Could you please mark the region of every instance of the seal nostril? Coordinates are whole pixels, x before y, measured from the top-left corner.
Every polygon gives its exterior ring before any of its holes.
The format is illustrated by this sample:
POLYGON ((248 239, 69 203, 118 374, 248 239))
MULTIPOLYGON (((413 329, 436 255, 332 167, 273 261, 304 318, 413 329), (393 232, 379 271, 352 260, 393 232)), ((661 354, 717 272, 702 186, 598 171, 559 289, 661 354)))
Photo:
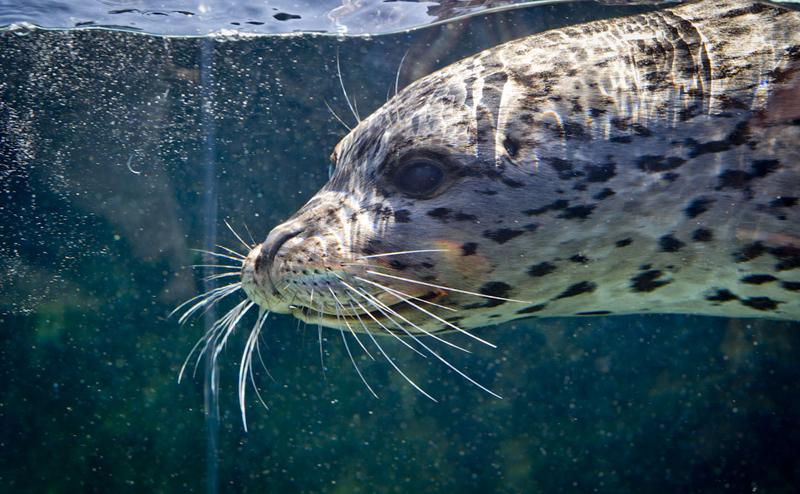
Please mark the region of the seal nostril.
POLYGON ((262 248, 261 253, 255 262, 254 268, 257 272, 265 268, 269 268, 273 263, 278 251, 286 242, 300 233, 300 230, 288 230, 275 228, 268 236, 264 243, 264 248, 262 248))

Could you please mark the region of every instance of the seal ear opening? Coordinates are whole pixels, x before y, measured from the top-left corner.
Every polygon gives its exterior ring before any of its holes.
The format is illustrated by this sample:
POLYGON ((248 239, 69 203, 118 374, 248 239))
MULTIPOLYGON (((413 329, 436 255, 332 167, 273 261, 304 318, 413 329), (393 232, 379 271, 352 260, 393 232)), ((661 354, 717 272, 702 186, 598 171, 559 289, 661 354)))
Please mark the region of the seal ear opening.
POLYGON ((330 180, 332 177, 337 165, 337 157, 335 152, 330 155, 330 161, 328 167, 328 179, 330 180))
POLYGON ((518 153, 520 148, 520 144, 518 140, 517 140, 508 133, 503 141, 503 145, 506 151, 511 158, 516 157, 518 153))

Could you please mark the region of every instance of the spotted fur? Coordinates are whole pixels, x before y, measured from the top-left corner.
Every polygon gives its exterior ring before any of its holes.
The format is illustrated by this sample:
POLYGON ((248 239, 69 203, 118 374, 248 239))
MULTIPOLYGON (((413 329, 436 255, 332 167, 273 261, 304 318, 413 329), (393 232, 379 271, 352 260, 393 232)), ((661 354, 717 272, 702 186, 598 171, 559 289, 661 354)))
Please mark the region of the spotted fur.
POLYGON ((251 252, 244 264, 242 283, 251 300, 274 312, 290 312, 311 322, 340 327, 346 315, 352 331, 379 330, 374 319, 383 318, 388 330, 400 334, 453 330, 444 319, 466 329, 527 317, 644 313, 685 313, 721 316, 800 320, 800 14, 761 3, 723 0, 703 2, 622 19, 607 20, 551 31, 514 41, 472 56, 410 85, 346 136, 335 150, 336 172, 320 193, 251 252), (428 193, 413 197, 397 186, 397 173, 414 159, 435 163, 443 172, 443 183, 428 193), (359 293, 368 294, 403 315, 391 324, 359 293), (425 308, 428 314, 402 303, 403 298, 425 308))

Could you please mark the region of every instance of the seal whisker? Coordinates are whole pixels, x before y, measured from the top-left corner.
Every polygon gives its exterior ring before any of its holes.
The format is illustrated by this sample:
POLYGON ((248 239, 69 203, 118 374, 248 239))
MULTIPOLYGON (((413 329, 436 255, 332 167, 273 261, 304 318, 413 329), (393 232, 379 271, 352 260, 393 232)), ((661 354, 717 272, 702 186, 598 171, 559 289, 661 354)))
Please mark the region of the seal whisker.
POLYGON ((224 221, 226 225, 233 234, 242 244, 249 251, 252 247, 253 246, 247 244, 232 227, 228 222, 226 219, 225 221, 224 221))
POLYGON ((356 260, 360 260, 374 258, 392 256, 397 255, 412 254, 421 253, 444 252, 448 251, 445 249, 428 249, 426 250, 413 250, 392 252, 358 257, 354 258, 356 260))
POLYGON ((399 89, 399 80, 402 68, 405 60, 411 48, 409 47, 401 59, 396 75, 395 84, 395 95, 398 93, 399 89))
MULTIPOLYGON (((335 308, 338 326, 348 355, 355 369, 362 381, 372 394, 374 396, 378 398, 377 394, 374 391, 369 385, 359 368, 354 359, 347 342, 346 336, 341 324, 342 319, 343 320, 355 338, 355 333, 346 318, 340 318, 340 306, 343 310, 344 308, 331 289, 331 292, 336 302, 335 308)), ((361 344, 360 340, 356 336, 356 340, 361 344)))
POLYGON ((444 286, 427 283, 421 281, 390 275, 369 270, 366 272, 372 274, 379 276, 395 279, 400 281, 404 281, 409 283, 441 289, 446 291, 450 291, 485 298, 499 300, 507 302, 513 302, 527 304, 532 304, 532 302, 528 301, 505 298, 462 290, 457 289, 444 286))
MULTIPOLYGON (((502 397, 493 392, 479 383, 457 368, 437 353, 422 342, 421 340, 401 326, 399 326, 404 332, 418 344, 424 348, 427 352, 435 357, 452 370, 479 388, 497 398, 502 400, 502 397)), ((431 333, 425 332, 426 334, 457 348, 459 347, 437 337, 431 333)), ((466 350, 464 351, 468 353, 472 353, 466 350)))
MULTIPOLYGON (((242 255, 234 251, 231 251, 239 257, 233 257, 229 255, 201 249, 190 249, 193 251, 217 257, 225 258, 241 262, 246 258, 242 255)), ((221 246, 216 246, 219 247, 221 246)))
POLYGON ((236 276, 240 276, 241 272, 239 271, 235 271, 237 272, 233 272, 217 274, 206 277, 203 280, 204 282, 213 280, 225 277, 236 276))
POLYGON ((184 362, 179 373, 178 382, 180 382, 184 373, 185 369, 193 354, 202 346, 202 349, 198 352, 194 367, 193 376, 201 359, 210 348, 214 347, 214 354, 212 357, 215 361, 219 353, 224 346, 228 337, 233 331, 236 325, 246 312, 256 304, 248 299, 241 302, 229 311, 221 318, 217 320, 201 339, 195 344, 184 362))
POLYGON ((201 264, 199 265, 193 265, 190 267, 195 268, 205 267, 210 268, 225 268, 241 270, 241 266, 225 265, 221 265, 217 264, 205 265, 201 264))
MULTIPOLYGON (((462 351, 466 353, 473 353, 428 331, 412 323, 395 311, 372 295, 362 290, 359 292, 373 301, 375 306, 383 308, 382 313, 388 317, 387 312, 401 319, 406 323, 426 335, 454 348, 462 351)), ((389 318, 404 334, 416 340, 413 334, 408 331, 403 325, 389 318)))
MULTIPOLYGON (((260 350, 258 350, 258 338, 269 314, 268 310, 260 308, 258 316, 253 328, 248 336, 242 356, 242 361, 239 368, 238 389, 238 393, 241 415, 245 432, 247 431, 245 402, 247 379, 248 377, 257 396, 262 405, 268 410, 269 409, 259 392, 252 369, 252 358, 254 350, 257 351, 260 359, 260 350)), ((226 333, 225 338, 228 338, 226 333)))
POLYGON ((409 321, 390 307, 376 298, 376 297, 363 290, 359 290, 346 283, 343 279, 341 282, 345 287, 354 292, 371 301, 373 305, 385 315, 402 331, 408 336, 412 336, 410 332, 400 324, 390 318, 386 313, 387 312, 403 320, 404 322, 418 330, 422 333, 454 348, 458 349, 467 353, 472 353, 467 350, 460 347, 420 327, 409 321))
POLYGON ((327 102, 328 101, 324 101, 325 104, 329 110, 334 116, 348 131, 352 131, 352 128, 347 125, 336 113, 327 102))
MULTIPOLYGON (((403 372, 388 355, 374 337, 371 331, 367 330, 367 333, 373 343, 384 357, 397 372, 410 384, 421 393, 428 398, 435 402, 438 401, 426 392, 403 372)), ((357 301, 355 301, 365 312, 369 316, 377 323, 386 330, 387 334, 394 336, 398 340, 416 352, 424 357, 420 352, 413 348, 392 332, 381 323, 357 301)))
POLYGON ((488 342, 447 321, 418 306, 409 300, 401 297, 397 293, 403 294, 402 293, 387 287, 384 287, 378 284, 356 277, 356 278, 374 285, 382 289, 386 292, 393 296, 410 305, 420 311, 457 331, 478 341, 492 348, 496 348, 496 345, 488 342))
POLYGON ((185 312, 179 319, 179 323, 183 324, 193 313, 207 305, 211 305, 242 288, 242 282, 237 282, 216 288, 208 292, 196 296, 188 300, 179 306, 170 313, 169 317, 180 311, 184 307, 199 299, 202 299, 185 312))
POLYGON ((323 315, 322 306, 318 310, 318 322, 317 326, 318 330, 318 336, 320 355, 320 359, 321 367, 323 375, 323 379, 327 380, 326 375, 323 354, 322 320, 323 315))
MULTIPOLYGON (((346 318, 344 318, 345 324, 347 325, 354 337, 365 352, 372 357, 367 349, 360 340, 357 336, 355 332, 350 325, 346 318)), ((337 321, 339 317, 338 311, 338 307, 341 307, 344 311, 345 307, 338 299, 333 291, 329 286, 328 288, 332 295, 337 305, 337 321)), ((341 330, 341 326, 339 323, 340 328, 341 330)))
MULTIPOLYGON (((251 242, 251 246, 255 246, 257 243, 254 238, 245 221, 242 218, 242 222, 244 227, 250 238, 251 242)), ((219 246, 223 248, 227 250, 225 247, 219 246)))
MULTIPOLYGON (((216 247, 220 248, 241 259, 242 260, 246 259, 246 255, 238 252, 230 248, 223 246, 224 245, 215 244, 216 247)), ((249 234, 249 229, 248 232, 249 234)))
POLYGON ((337 47, 337 60, 336 58, 337 66, 337 73, 340 84, 346 101, 358 123, 362 121, 361 120, 349 97, 344 85, 340 66, 340 62, 339 51, 337 47))
MULTIPOLYGON (((360 281, 373 285, 385 291, 389 290, 395 293, 405 297, 410 300, 415 300, 427 304, 450 311, 454 312, 458 312, 457 310, 449 307, 425 300, 421 298, 412 296, 400 291, 389 288, 385 286, 369 280, 356 276, 355 278, 360 281)), ((405 303, 406 299, 402 299, 405 303)))
MULTIPOLYGON (((367 310, 361 303, 356 300, 351 298, 362 310, 367 315, 377 324, 382 328, 385 333, 394 337, 401 343, 407 347, 407 348, 416 353, 423 358, 427 358, 428 357, 418 350, 414 348, 407 342, 401 338, 398 337, 394 332, 390 330, 382 323, 375 318, 370 311, 367 310)), ((360 296, 366 300, 371 305, 393 323, 397 326, 397 323, 377 305, 371 300, 365 297, 362 293, 355 292, 360 296)), ((368 333, 370 332, 368 328, 365 327, 368 333)))
POLYGON ((473 353, 472 352, 442 338, 437 335, 426 330, 412 323, 372 295, 360 289, 361 294, 371 300, 378 310, 388 318, 406 335, 416 341, 418 341, 415 335, 407 330, 403 325, 398 323, 389 317, 387 312, 392 314, 401 319, 409 325, 420 331, 423 334, 437 340, 442 343, 469 354, 473 353))

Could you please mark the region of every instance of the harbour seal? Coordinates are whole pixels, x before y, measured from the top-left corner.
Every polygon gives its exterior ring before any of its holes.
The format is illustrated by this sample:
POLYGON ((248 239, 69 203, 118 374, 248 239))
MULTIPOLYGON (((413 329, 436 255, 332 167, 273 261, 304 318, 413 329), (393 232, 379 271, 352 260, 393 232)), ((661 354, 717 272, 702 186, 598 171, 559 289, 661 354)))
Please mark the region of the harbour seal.
POLYGON ((240 260, 241 282, 217 289, 195 303, 186 316, 242 288, 248 296, 202 339, 200 348, 221 347, 247 310, 258 305, 262 310, 246 346, 241 377, 245 376, 267 312, 290 313, 305 321, 342 330, 342 335, 362 333, 380 349, 379 334, 403 337, 421 351, 435 354, 426 344, 447 331, 461 331, 520 318, 643 313, 686 313, 717 316, 800 320, 800 13, 770 5, 736 0, 702 2, 626 18, 599 21, 533 35, 476 54, 413 83, 352 130, 334 149, 335 172, 329 182, 301 209, 240 260))

